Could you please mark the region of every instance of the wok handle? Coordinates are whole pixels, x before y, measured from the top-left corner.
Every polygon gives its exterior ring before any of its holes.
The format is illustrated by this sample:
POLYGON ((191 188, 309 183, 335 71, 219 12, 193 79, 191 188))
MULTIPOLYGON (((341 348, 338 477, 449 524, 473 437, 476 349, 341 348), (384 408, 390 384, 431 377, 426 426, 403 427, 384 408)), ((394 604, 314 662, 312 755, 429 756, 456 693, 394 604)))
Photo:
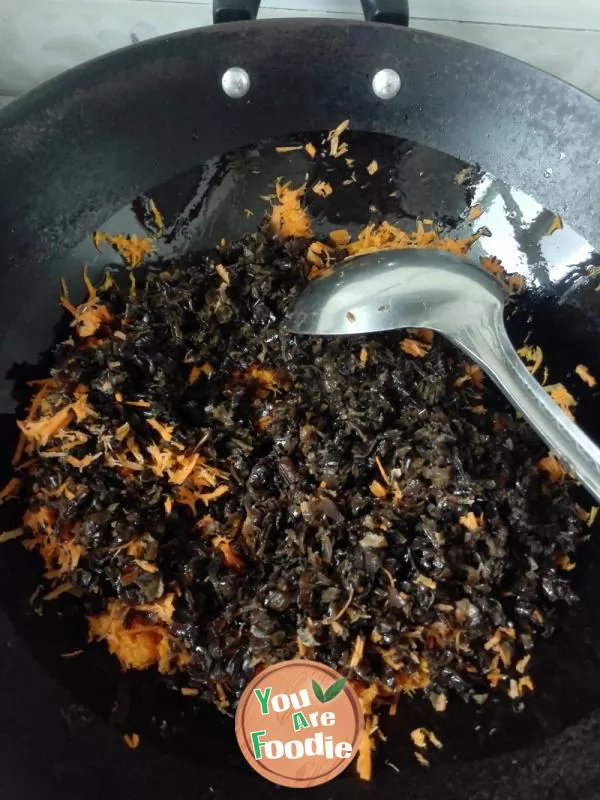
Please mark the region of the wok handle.
POLYGON ((408 0, 361 0, 362 7, 365 20, 370 21, 387 23, 404 26, 408 26, 409 22, 409 9, 408 0))
POLYGON ((213 21, 215 24, 224 22, 243 21, 256 19, 260 5, 261 0, 213 0, 213 21))

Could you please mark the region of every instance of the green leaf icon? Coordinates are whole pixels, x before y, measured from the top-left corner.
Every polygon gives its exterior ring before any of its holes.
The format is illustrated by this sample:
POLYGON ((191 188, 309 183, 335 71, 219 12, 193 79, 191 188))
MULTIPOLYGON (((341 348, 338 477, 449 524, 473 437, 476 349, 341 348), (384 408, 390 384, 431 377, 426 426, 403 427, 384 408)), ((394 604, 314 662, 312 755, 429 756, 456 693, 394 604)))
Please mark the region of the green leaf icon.
POLYGON ((324 692, 316 680, 313 679, 312 684, 313 693, 319 702, 326 703, 338 696, 338 695, 343 689, 346 683, 346 678, 341 678, 337 680, 324 692))
POLYGON ((324 703, 334 699, 343 689, 346 683, 346 678, 340 678, 333 683, 326 691, 324 695, 324 703))
POLYGON ((312 682, 312 688, 316 698, 322 703, 326 702, 325 701, 325 697, 323 692, 320 686, 317 681, 313 679, 312 682))

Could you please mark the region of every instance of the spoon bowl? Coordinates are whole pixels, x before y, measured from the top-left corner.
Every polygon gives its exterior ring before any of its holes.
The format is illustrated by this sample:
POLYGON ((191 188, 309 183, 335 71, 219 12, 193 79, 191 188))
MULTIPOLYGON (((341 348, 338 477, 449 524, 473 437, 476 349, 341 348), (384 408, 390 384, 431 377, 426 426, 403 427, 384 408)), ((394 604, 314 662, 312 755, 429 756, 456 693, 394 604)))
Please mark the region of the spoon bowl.
POLYGON ((309 283, 289 311, 282 324, 283 329, 291 333, 311 335, 346 335, 372 333, 405 328, 429 328, 444 336, 482 367, 516 409, 521 412, 542 439, 564 464, 581 482, 595 499, 600 503, 600 449, 553 401, 524 365, 509 339, 503 320, 504 307, 509 295, 501 283, 488 272, 465 257, 427 249, 411 248, 366 254, 345 262, 332 272, 309 283))

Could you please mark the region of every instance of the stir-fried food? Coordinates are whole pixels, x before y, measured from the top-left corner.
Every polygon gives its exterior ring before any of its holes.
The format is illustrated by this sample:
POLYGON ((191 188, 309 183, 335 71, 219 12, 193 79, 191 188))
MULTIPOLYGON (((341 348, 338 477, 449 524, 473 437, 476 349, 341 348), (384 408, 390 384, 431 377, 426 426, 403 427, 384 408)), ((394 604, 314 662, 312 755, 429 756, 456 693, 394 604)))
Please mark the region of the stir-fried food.
MULTIPOLYGON (((56 347, 50 376, 32 386, 30 406, 19 422, 20 439, 15 458, 16 476, 0 494, 0 502, 20 494, 25 506, 21 533, 25 546, 42 556, 48 596, 72 595, 89 620, 89 638, 105 642, 124 668, 186 674, 184 694, 231 711, 248 680, 263 666, 289 658, 316 658, 350 678, 369 721, 358 761, 360 774, 368 778, 378 713, 395 713, 400 696, 421 691, 443 713, 452 694, 481 703, 494 690, 516 699, 535 687, 529 671, 535 635, 549 631, 557 604, 574 600, 569 578, 578 544, 585 538, 589 516, 570 499, 570 478, 523 420, 507 407, 476 365, 427 330, 347 338, 301 338, 280 333, 279 323, 288 305, 308 280, 345 257, 383 247, 424 245, 464 253, 478 236, 451 240, 422 222, 409 234, 387 223, 364 228, 354 241, 346 230, 333 231, 325 241, 313 241, 302 189, 279 184, 270 220, 257 232, 197 260, 152 266, 134 291, 109 279, 97 290, 85 275, 88 299, 76 306, 64 290, 60 301, 70 315, 72 336, 56 347)), ((151 246, 126 237, 99 237, 130 257, 132 268, 151 246)), ((424 762, 426 745, 441 746, 432 732, 414 730, 415 757, 424 762)), ((561 384, 547 387, 569 414, 575 401, 561 384)), ((339 130, 329 141, 334 155, 340 154, 339 130)), ((499 261, 489 263, 505 279, 499 261)))

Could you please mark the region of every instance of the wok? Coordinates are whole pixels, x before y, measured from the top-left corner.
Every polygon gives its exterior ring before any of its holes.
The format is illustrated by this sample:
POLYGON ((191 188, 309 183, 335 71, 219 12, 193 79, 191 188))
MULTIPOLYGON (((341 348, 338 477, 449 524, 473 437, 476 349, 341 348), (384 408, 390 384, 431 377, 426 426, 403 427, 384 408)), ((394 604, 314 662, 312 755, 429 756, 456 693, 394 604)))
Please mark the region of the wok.
MULTIPOLYGON (((460 224, 460 213, 478 190, 485 201, 491 230, 495 213, 504 234, 481 242, 490 253, 502 247, 529 283, 509 322, 515 343, 527 334, 543 348, 552 376, 579 391, 578 421, 595 440, 600 438, 596 393, 573 383, 572 370, 579 361, 599 375, 600 295, 595 292, 600 200, 600 103, 554 78, 501 55, 460 42, 389 24, 309 20, 233 22, 137 44, 72 70, 21 97, 0 114, 0 336, 2 464, 7 476, 14 438, 14 364, 34 365, 52 341, 60 314, 56 304, 58 276, 78 281, 88 234, 100 225, 121 229, 137 220, 128 203, 149 191, 167 218, 169 247, 200 246, 254 227, 242 209, 265 210, 257 196, 279 174, 300 179, 308 166, 296 153, 277 161, 265 140, 289 141, 298 132, 326 131, 350 117, 354 157, 379 160, 381 177, 360 192, 340 193, 333 207, 314 206, 318 224, 363 224, 371 206, 404 221, 437 213, 460 224), (385 101, 375 95, 370 82, 382 67, 397 70, 403 85, 395 98, 385 101), (246 69, 251 87, 242 99, 230 98, 221 87, 222 75, 233 65, 246 69), (469 197, 454 178, 465 162, 483 168, 469 197), (543 236, 552 216, 555 211, 578 232, 564 229, 554 250, 543 236), (123 206, 125 216, 109 219, 123 206)), ((98 646, 71 660, 60 656, 85 641, 84 625, 71 617, 31 614, 26 601, 40 576, 34 561, 15 542, 4 546, 0 564, 0 795, 14 800, 126 797, 177 798, 274 797, 282 791, 251 772, 236 747, 232 722, 207 707, 196 715, 177 709, 150 676, 122 675, 98 646), (139 750, 128 751, 110 717, 125 730, 148 728, 139 750), (165 726, 176 733, 162 739, 165 726)), ((579 560, 575 584, 582 600, 578 608, 560 615, 556 636, 540 644, 535 693, 519 715, 498 705, 479 711, 456 702, 434 721, 446 746, 429 771, 412 763, 407 731, 432 720, 419 700, 405 704, 379 752, 373 783, 363 785, 348 770, 331 784, 311 790, 321 798, 399 795, 409 798, 592 798, 600 796, 600 555, 594 535, 579 560)), ((218 3, 219 18, 239 18, 240 3, 218 3)), ((371 17, 393 13, 385 4, 363 3, 371 17)))

